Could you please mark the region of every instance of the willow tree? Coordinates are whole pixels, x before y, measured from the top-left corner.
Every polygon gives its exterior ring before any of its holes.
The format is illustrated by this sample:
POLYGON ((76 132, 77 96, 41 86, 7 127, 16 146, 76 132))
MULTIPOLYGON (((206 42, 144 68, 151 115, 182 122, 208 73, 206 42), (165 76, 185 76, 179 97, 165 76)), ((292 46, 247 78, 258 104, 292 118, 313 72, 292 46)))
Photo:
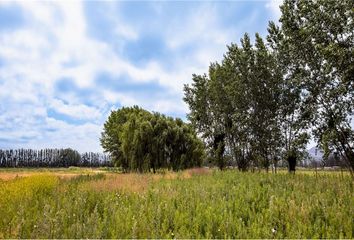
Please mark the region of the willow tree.
POLYGON ((196 133, 190 124, 185 123, 180 119, 175 119, 156 113, 151 113, 136 106, 131 108, 123 108, 116 111, 112 111, 104 126, 104 129, 102 133, 101 142, 103 149, 111 154, 116 165, 122 168, 125 172, 130 171, 144 172, 151 171, 155 172, 158 168, 167 168, 175 171, 192 167, 201 166, 204 155, 204 146, 197 136, 196 133))

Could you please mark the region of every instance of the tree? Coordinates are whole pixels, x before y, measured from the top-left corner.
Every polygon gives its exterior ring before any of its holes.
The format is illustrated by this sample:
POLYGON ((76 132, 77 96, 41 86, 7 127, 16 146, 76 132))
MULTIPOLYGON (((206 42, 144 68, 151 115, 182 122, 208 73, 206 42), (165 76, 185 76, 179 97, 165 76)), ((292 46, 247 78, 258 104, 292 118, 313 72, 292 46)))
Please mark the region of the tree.
POLYGON ((276 156, 280 148, 278 138, 280 134, 279 117, 279 100, 282 80, 281 75, 276 65, 276 60, 267 48, 260 36, 256 33, 256 44, 252 46, 249 36, 245 34, 240 46, 231 43, 221 64, 217 63, 210 64, 209 74, 201 76, 193 75, 193 84, 185 86, 185 100, 190 107, 189 119, 209 145, 215 160, 220 169, 225 168, 225 156, 228 155, 237 165, 240 170, 246 170, 251 163, 258 166, 262 166, 268 169, 271 162, 277 160, 276 156))
POLYGON ((79 153, 77 151, 70 148, 66 148, 68 149, 63 149, 59 151, 59 155, 58 157, 62 163, 65 167, 74 166, 78 166, 81 159, 81 157, 79 153))
POLYGON ((123 126, 128 120, 131 113, 143 112, 143 110, 137 107, 129 108, 124 108, 124 107, 118 111, 112 111, 108 119, 104 124, 104 130, 101 135, 100 141, 102 146, 105 151, 111 154, 112 158, 116 165, 121 166, 125 170, 129 168, 129 164, 128 160, 123 155, 122 149, 121 144, 122 146, 121 138, 120 134, 122 134, 123 126))
POLYGON ((197 136, 191 125, 185 123, 180 119, 174 119, 158 113, 151 113, 136 106, 129 108, 123 108, 112 112, 104 126, 101 139, 101 144, 105 151, 111 153, 114 157, 114 163, 125 171, 136 171, 140 172, 155 171, 160 168, 168 168, 177 171, 183 169, 201 165, 204 154, 204 146, 197 136))
POLYGON ((259 156, 261 161, 261 165, 268 171, 271 162, 275 160, 275 156, 279 154, 280 142, 280 133, 279 116, 281 108, 280 99, 281 94, 282 78, 281 73, 278 68, 276 60, 272 54, 267 48, 261 37, 256 33, 255 47, 254 48, 252 70, 253 80, 249 83, 250 95, 248 99, 250 100, 250 118, 249 123, 251 131, 253 152, 259 156))
POLYGON ((70 148, 65 149, 43 149, 39 150, 27 149, 20 149, 0 150, 0 167, 60 167, 79 166, 90 167, 107 166, 111 166, 110 157, 106 155, 99 153, 85 153, 81 154, 77 151, 70 148))
POLYGON ((304 74, 299 65, 298 61, 292 57, 289 43, 287 38, 279 27, 274 24, 274 22, 269 22, 268 33, 267 39, 274 58, 276 62, 275 66, 281 78, 281 82, 279 94, 279 103, 278 122, 280 126, 281 133, 277 140, 281 143, 282 148, 281 155, 288 163, 289 171, 294 173, 296 164, 303 152, 309 139, 309 136, 307 132, 309 125, 309 116, 312 110, 311 108, 306 108, 304 102, 302 95, 303 81, 303 76, 304 74))
POLYGON ((354 133, 350 123, 350 118, 353 114, 354 108, 354 54, 353 50, 354 40, 354 2, 350 0, 337 1, 333 0, 305 1, 298 1, 286 0, 281 8, 282 14, 280 21, 282 24, 280 30, 284 44, 288 52, 287 56, 297 62, 296 69, 300 74, 302 83, 301 92, 304 104, 301 114, 312 119, 313 133, 319 144, 325 151, 326 156, 335 151, 341 155, 353 173, 354 167, 354 133))

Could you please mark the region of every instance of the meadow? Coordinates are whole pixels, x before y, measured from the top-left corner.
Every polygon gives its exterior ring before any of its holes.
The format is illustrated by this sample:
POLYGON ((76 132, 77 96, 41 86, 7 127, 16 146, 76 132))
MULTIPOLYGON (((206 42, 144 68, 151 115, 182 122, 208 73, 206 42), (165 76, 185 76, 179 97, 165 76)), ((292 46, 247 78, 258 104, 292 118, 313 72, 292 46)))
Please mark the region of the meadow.
POLYGON ((0 170, 0 238, 345 238, 349 239, 354 237, 354 210, 353 179, 347 172, 325 172, 299 171, 295 175, 282 172, 276 174, 241 172, 234 170, 221 171, 206 169, 194 169, 176 173, 168 172, 156 174, 126 174, 116 173, 107 169, 88 169, 73 168, 69 169, 16 170, 10 169, 0 170))

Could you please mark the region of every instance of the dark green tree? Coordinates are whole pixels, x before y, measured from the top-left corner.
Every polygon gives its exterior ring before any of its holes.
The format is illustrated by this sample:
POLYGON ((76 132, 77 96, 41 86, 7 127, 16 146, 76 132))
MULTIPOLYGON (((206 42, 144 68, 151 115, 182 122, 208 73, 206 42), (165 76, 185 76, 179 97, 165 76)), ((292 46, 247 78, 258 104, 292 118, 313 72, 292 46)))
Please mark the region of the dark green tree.
POLYGON ((80 162, 81 158, 81 155, 78 153, 79 152, 70 148, 66 148, 68 149, 61 149, 59 152, 59 161, 61 161, 63 166, 65 167, 74 166, 78 166, 80 162))
POLYGON ((276 62, 275 67, 280 75, 281 81, 278 102, 279 106, 278 117, 281 133, 277 138, 282 148, 279 155, 287 161, 290 172, 294 172, 297 163, 300 159, 304 152, 310 136, 308 135, 309 122, 312 109, 305 107, 303 95, 303 77, 304 73, 301 69, 299 62, 291 56, 291 46, 288 42, 288 40, 279 27, 274 24, 274 22, 269 22, 268 33, 267 39, 273 56, 276 62))
POLYGON ((136 106, 131 108, 124 108, 112 112, 105 124, 101 139, 102 147, 114 157, 114 162, 125 171, 136 171, 140 172, 155 171, 160 168, 168 168, 176 171, 197 166, 201 166, 204 155, 204 147, 202 142, 200 141, 191 125, 185 123, 180 119, 174 119, 158 113, 151 113, 136 106))
POLYGON ((338 1, 334 0, 302 1, 285 0, 281 8, 282 14, 280 21, 281 25, 279 31, 282 36, 282 40, 288 51, 287 56, 297 62, 292 72, 298 71, 297 76, 301 82, 301 96, 304 104, 301 110, 301 114, 306 117, 311 117, 314 135, 320 145, 328 156, 331 151, 339 153, 353 172, 354 166, 354 134, 353 129, 350 125, 350 119, 353 115, 354 101, 354 54, 353 50, 354 42, 354 2, 350 0, 338 1))
POLYGON ((249 36, 245 34, 240 46, 231 43, 221 64, 217 63, 210 64, 208 76, 193 76, 193 84, 185 86, 185 100, 190 107, 189 119, 209 145, 217 165, 222 169, 226 165, 225 156, 231 158, 237 165, 240 170, 246 170, 251 164, 268 168, 274 160, 281 147, 277 138, 280 136, 280 127, 278 115, 280 110, 279 102, 282 80, 276 64, 276 60, 266 46, 260 36, 256 33, 256 43, 253 47, 249 36))

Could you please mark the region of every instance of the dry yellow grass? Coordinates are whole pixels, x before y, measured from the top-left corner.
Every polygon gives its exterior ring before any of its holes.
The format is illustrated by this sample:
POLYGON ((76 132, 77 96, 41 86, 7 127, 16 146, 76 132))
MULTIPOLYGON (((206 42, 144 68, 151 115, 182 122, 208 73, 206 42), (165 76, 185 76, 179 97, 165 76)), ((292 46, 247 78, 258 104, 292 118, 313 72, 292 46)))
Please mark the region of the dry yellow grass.
POLYGON ((41 170, 7 171, 0 172, 0 181, 9 181, 18 178, 24 178, 41 175, 48 175, 55 176, 61 179, 66 179, 68 180, 83 174, 93 175, 99 173, 104 173, 105 177, 102 179, 84 182, 80 184, 80 189, 92 190, 101 192, 117 191, 117 190, 130 192, 141 193, 145 192, 152 183, 163 179, 167 180, 180 179, 188 179, 194 176, 209 174, 213 171, 209 169, 203 168, 196 168, 178 172, 168 172, 156 174, 146 174, 130 173, 126 174, 116 173, 109 173, 95 169, 84 169, 83 171, 71 172, 60 169, 56 171, 52 169, 48 170, 44 169, 41 170))
POLYGON ((204 175, 210 174, 212 171, 211 169, 207 168, 192 168, 194 169, 189 169, 185 171, 185 172, 191 176, 204 175))
POLYGON ((141 175, 133 173, 128 174, 106 174, 106 178, 95 181, 86 182, 81 185, 82 189, 94 190, 95 191, 111 191, 120 190, 134 192, 141 192, 145 191, 153 179, 152 175, 141 175))
POLYGON ((145 192, 150 184, 155 181, 158 181, 162 179, 172 180, 178 178, 183 179, 187 179, 197 175, 203 175, 211 173, 211 170, 202 168, 196 168, 194 169, 190 169, 179 173, 173 172, 169 172, 162 174, 139 174, 135 173, 121 174, 116 174, 110 173, 106 174, 106 178, 95 181, 86 182, 82 184, 81 188, 97 191, 113 191, 120 190, 132 192, 139 192, 137 193, 145 192))
MULTIPOLYGON (((83 174, 79 172, 78 173, 58 172, 54 172, 50 171, 46 172, 38 172, 32 171, 34 172, 28 171, 30 172, 23 171, 25 172, 0 172, 0 180, 7 181, 12 180, 16 178, 24 177, 28 177, 38 175, 51 175, 56 176, 62 179, 70 179, 74 177, 83 174)), ((93 171, 91 172, 86 173, 88 174, 92 174, 102 173, 97 171, 93 171)))
POLYGON ((29 173, 23 172, 25 173, 11 172, 8 172, 4 173, 0 173, 0 179, 6 181, 8 181, 14 179, 18 177, 28 177, 33 175, 36 173, 29 173))

